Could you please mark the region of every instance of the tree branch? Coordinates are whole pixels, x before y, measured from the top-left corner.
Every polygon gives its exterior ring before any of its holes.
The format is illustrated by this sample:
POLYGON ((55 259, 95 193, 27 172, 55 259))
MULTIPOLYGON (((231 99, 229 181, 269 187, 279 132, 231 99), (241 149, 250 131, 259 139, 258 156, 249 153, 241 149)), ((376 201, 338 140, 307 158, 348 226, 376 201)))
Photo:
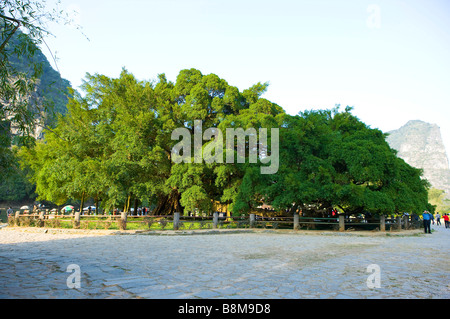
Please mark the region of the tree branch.
MULTIPOLYGON (((16 20, 17 19, 10 18, 12 21, 17 23, 16 27, 12 30, 12 31, 7 37, 3 43, 2 43, 0 47, 0 51, 1 53, 4 49, 7 43, 11 38, 14 33, 16 32, 20 25, 21 24, 20 21, 16 20)), ((1 18, 9 18, 7 17, 0 15, 1 18)))

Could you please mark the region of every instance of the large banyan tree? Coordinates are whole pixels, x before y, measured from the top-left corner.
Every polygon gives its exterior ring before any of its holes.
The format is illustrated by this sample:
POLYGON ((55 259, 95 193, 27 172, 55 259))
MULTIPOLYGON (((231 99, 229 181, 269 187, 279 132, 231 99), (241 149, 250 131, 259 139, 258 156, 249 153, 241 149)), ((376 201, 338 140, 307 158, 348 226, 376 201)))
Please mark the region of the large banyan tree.
POLYGON ((82 87, 84 95, 76 94, 69 100, 67 114, 60 116, 55 127, 46 131, 44 139, 31 148, 24 148, 19 152, 23 164, 29 168, 31 181, 36 184, 36 192, 40 199, 62 204, 69 199, 81 199, 81 206, 88 197, 101 202, 104 209, 117 207, 126 211, 144 201, 152 204, 153 214, 160 215, 189 211, 211 211, 216 203, 225 205, 235 213, 248 213, 264 203, 279 211, 291 213, 297 210, 326 211, 337 208, 347 213, 365 213, 385 214, 400 211, 418 211, 427 208, 427 182, 421 179, 421 171, 410 166, 396 156, 385 140, 386 136, 379 130, 370 128, 351 114, 351 109, 310 111, 290 117, 280 106, 261 97, 267 88, 267 84, 258 83, 242 92, 214 74, 204 75, 197 69, 188 69, 180 71, 175 83, 169 82, 162 73, 155 82, 139 81, 125 70, 115 79, 100 75, 87 75, 82 87), (279 165, 271 174, 261 174, 262 169, 273 151, 273 134, 262 136, 263 129, 279 129, 279 165), (227 155, 230 139, 220 144, 222 136, 216 134, 231 128, 249 133, 242 142, 234 135, 231 140, 232 145, 243 143, 243 154, 232 146, 232 161, 227 155), (256 161, 250 159, 260 148, 264 136, 267 140, 266 148, 258 153, 256 161), (210 153, 215 157, 216 161, 206 161, 201 155, 210 153), (181 137, 190 147, 179 148, 181 137), (183 161, 174 161, 174 155, 185 157, 183 161), (172 134, 181 129, 184 136, 172 134))
POLYGON ((328 215, 335 209, 346 214, 389 214, 403 212, 421 212, 425 209, 431 209, 428 203, 428 182, 422 179, 422 170, 414 168, 396 156, 396 151, 392 149, 386 141, 386 134, 377 129, 370 128, 351 114, 351 107, 340 112, 338 107, 332 110, 307 111, 296 116, 287 116, 280 134, 280 167, 277 174, 263 176, 250 171, 244 176, 240 191, 239 200, 234 204, 244 211, 250 207, 244 202, 256 194, 258 198, 263 198, 278 210, 292 213, 300 210, 307 215, 328 215))

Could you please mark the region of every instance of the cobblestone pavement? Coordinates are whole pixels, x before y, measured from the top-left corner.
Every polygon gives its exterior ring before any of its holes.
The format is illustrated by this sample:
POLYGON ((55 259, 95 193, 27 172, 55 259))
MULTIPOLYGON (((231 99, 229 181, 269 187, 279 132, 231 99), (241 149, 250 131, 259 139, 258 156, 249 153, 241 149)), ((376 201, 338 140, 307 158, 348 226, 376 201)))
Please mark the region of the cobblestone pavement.
POLYGON ((359 236, 356 232, 292 233, 270 232, 175 236, 135 235, 121 235, 85 236, 36 233, 24 233, 7 227, 0 230, 0 298, 195 298, 255 298, 259 299, 274 298, 450 298, 450 229, 434 225, 434 234, 359 236), (369 288, 366 281, 371 274, 366 267, 376 263, 380 268, 380 287, 369 288), (80 288, 70 288, 67 283, 74 273, 66 270, 71 263, 80 266, 80 288))

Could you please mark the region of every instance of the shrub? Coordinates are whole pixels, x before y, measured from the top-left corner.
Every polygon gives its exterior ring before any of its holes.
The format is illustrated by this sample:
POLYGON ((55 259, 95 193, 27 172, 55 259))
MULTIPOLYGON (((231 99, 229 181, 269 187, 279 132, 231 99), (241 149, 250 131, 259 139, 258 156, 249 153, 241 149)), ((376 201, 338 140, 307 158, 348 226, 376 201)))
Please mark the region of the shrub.
POLYGON ((89 222, 88 220, 84 220, 80 222, 80 225, 81 229, 89 229, 89 222))
POLYGON ((149 217, 144 217, 144 223, 147 225, 148 229, 152 229, 151 228, 154 222, 154 219, 153 219, 149 217))
POLYGON ((112 224, 112 222, 110 218, 104 222, 103 225, 104 229, 106 230, 110 228, 112 224))
POLYGON ((49 219, 44 221, 44 225, 47 227, 52 228, 59 228, 61 227, 61 223, 59 219, 53 218, 55 219, 49 219))
POLYGON ((30 217, 22 217, 19 222, 18 225, 26 227, 29 227, 31 225, 31 221, 32 221, 30 217))
POLYGON ((168 222, 164 217, 163 219, 159 220, 159 224, 160 224, 162 230, 165 230, 163 229, 167 226, 168 222))

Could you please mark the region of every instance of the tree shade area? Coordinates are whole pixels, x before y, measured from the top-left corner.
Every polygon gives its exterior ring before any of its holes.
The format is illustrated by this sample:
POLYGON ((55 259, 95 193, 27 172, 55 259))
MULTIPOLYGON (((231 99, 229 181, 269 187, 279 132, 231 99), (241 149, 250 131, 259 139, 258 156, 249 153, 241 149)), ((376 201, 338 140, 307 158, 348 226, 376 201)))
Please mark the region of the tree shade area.
MULTIPOLYGON (((295 116, 289 115, 278 105, 262 97, 268 87, 268 83, 258 83, 242 91, 214 74, 205 75, 195 69, 180 70, 174 84, 161 73, 155 82, 139 81, 124 68, 119 78, 88 74, 82 87, 84 95, 72 92, 65 114, 60 114, 54 127, 45 131, 45 139, 36 141, 35 146, 22 146, 17 155, 31 182, 36 188, 38 199, 61 205, 71 199, 81 200, 81 207, 87 199, 94 199, 105 211, 117 208, 129 211, 131 207, 146 203, 152 206, 152 213, 159 215, 199 211, 210 212, 222 205, 234 214, 246 214, 268 206, 273 213, 291 215, 297 210, 312 216, 337 210, 346 214, 386 214, 432 210, 428 202, 428 182, 421 178, 422 171, 412 167, 396 156, 396 152, 386 143, 386 134, 377 129, 370 128, 353 115, 351 109, 313 110, 302 112, 295 116), (195 160, 196 152, 191 152, 192 161, 175 163, 173 149, 180 141, 172 136, 173 131, 182 127, 188 133, 189 145, 197 145, 196 134, 199 128, 200 124, 202 154, 211 153, 217 160, 210 162, 195 160), (245 159, 229 161, 226 157, 226 143, 217 144, 220 136, 204 134, 211 128, 224 133, 229 129, 255 130, 245 138, 245 155, 234 150, 234 159, 245 159), (267 158, 274 153, 272 128, 279 130, 279 166, 273 174, 261 174, 261 168, 267 167, 267 158), (261 129, 268 129, 268 147, 258 154, 257 161, 251 160, 255 150, 255 144, 250 142, 251 138, 261 141, 264 137, 261 129)), ((234 137, 231 142, 239 142, 234 137)))

